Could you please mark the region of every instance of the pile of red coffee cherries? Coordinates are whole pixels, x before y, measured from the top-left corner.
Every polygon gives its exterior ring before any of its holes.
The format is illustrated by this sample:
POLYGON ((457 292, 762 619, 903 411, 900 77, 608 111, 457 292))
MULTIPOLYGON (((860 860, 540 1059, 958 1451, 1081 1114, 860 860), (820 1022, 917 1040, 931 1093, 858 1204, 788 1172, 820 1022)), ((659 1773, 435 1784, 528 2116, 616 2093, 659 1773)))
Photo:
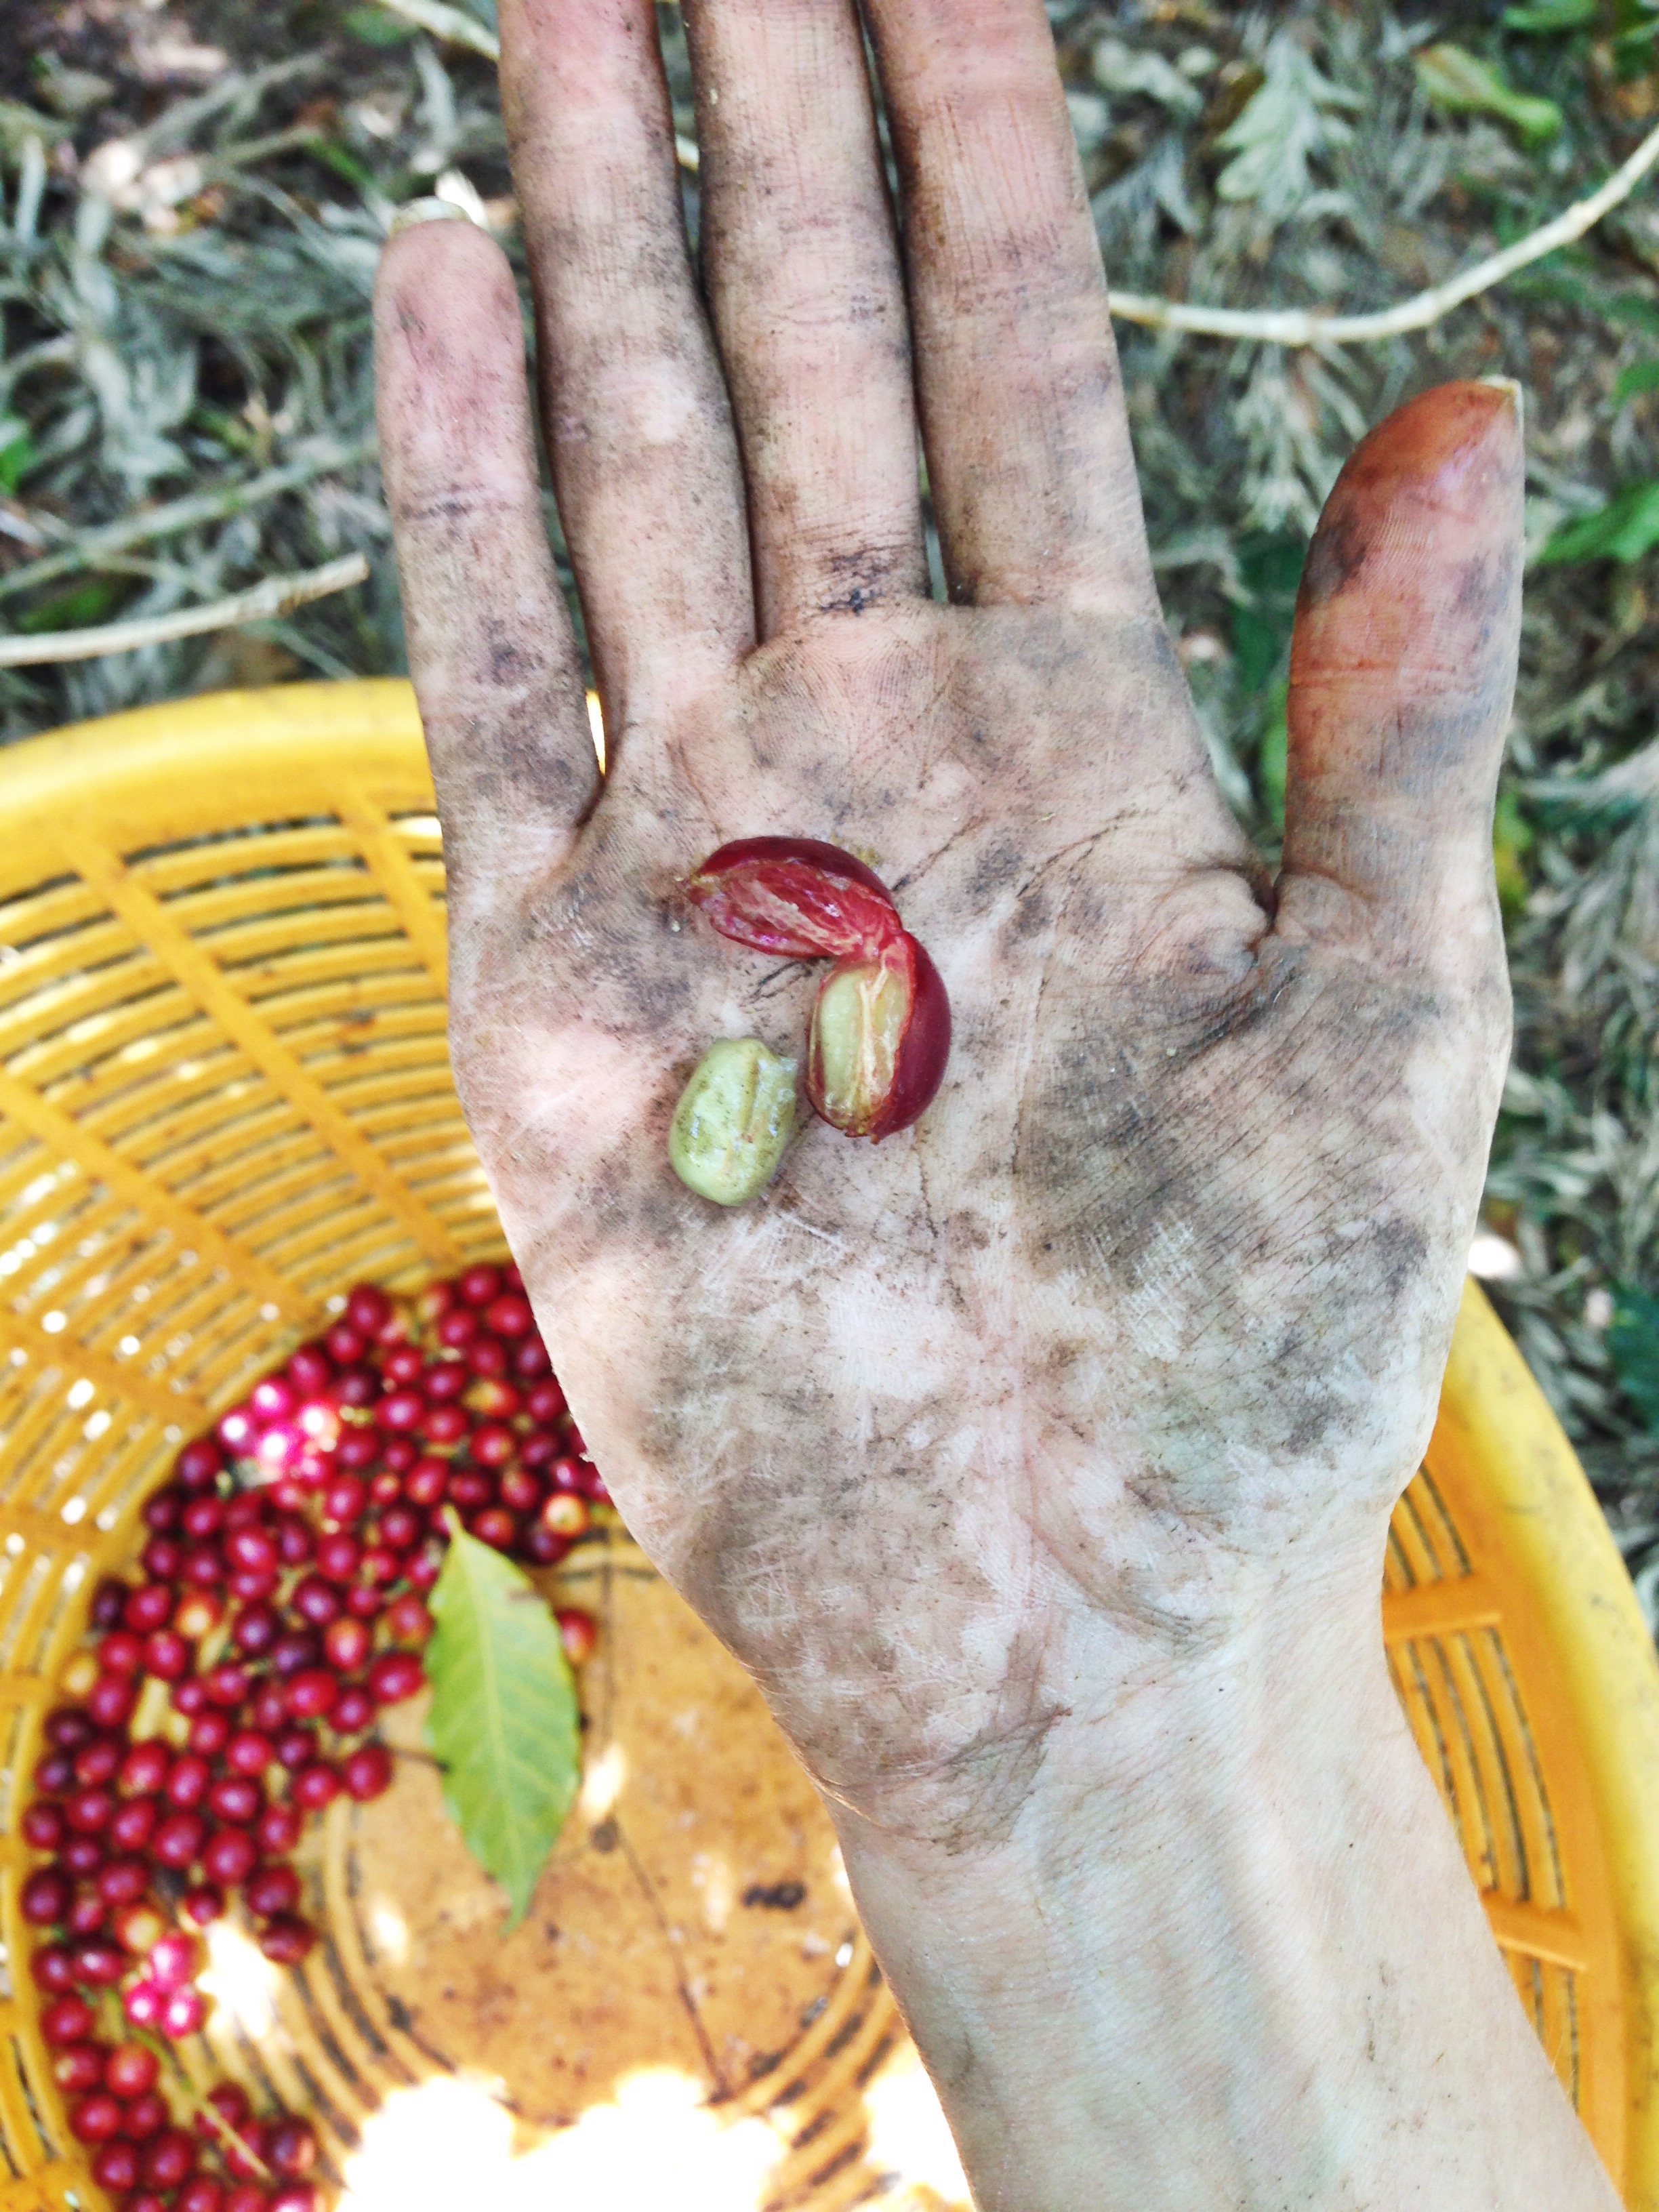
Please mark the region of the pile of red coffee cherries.
MULTIPOLYGON (((316 1942, 292 1858, 307 1819, 341 1796, 367 1802, 391 1786, 393 1760, 373 1732, 380 1711, 418 1692, 432 1620, 424 1598, 441 1571, 449 1510, 482 1541, 537 1565, 557 1563, 609 1497, 571 1421, 515 1268, 478 1266, 399 1304, 369 1284, 352 1291, 339 1320, 177 1455, 172 1478, 142 1509, 148 1536, 134 1579, 103 1581, 92 1596, 88 1639, 67 1664, 20 1828, 26 1844, 48 1856, 22 1881, 21 1914, 42 1936, 30 1956, 55 2074, 95 2179, 130 2212, 320 2212, 315 2130, 295 2113, 256 2116, 239 2086, 222 2081, 179 2118, 184 2074, 161 2057, 206 2022, 204 1929, 236 1907, 273 1963, 297 1964, 316 1942)), ((592 1616, 573 1609, 557 1615, 569 1656, 580 1664, 595 1640, 592 1616)))

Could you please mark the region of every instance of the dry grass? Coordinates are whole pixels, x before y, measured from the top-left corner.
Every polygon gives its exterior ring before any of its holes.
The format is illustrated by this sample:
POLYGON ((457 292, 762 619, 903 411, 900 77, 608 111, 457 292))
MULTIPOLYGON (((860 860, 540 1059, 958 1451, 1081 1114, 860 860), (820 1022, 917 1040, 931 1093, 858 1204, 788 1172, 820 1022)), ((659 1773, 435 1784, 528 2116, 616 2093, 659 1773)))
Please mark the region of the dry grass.
MULTIPOLYGON (((380 239, 398 203, 436 187, 483 204, 517 255, 502 136, 489 65, 344 0, 40 1, 12 9, 24 35, 0 65, 5 321, 0 379, 0 625, 52 629, 191 604, 361 548, 372 563, 368 585, 270 623, 96 661, 0 673, 0 735, 9 738, 135 702, 228 684, 393 671, 402 665, 398 601, 372 450, 368 296, 380 239)), ((1583 5, 1583 28, 1528 36, 1486 8, 1277 7, 1248 13, 1189 0, 1051 3, 1108 264, 1126 288, 1237 306, 1320 303, 1352 312, 1383 305, 1533 228, 1611 169, 1659 113, 1658 41, 1613 42, 1650 0, 1583 5), (1559 108, 1449 112, 1446 70, 1422 51, 1447 40, 1503 71, 1511 89, 1559 108)), ((1650 1594, 1659 1583, 1659 1448, 1608 1354, 1607 1311, 1630 1289, 1659 1291, 1659 1114, 1651 1068, 1659 1005, 1659 617, 1638 515, 1618 558, 1535 568, 1498 839, 1520 1013, 1515 1067, 1492 1167, 1486 1218, 1520 1259, 1499 1300, 1581 1449, 1650 1594)), ((1267 848, 1276 841, 1282 780, 1282 677, 1291 601, 1306 534, 1342 456, 1364 427, 1409 391, 1455 374, 1511 373, 1528 394, 1532 546, 1658 473, 1659 191, 1645 188, 1589 240, 1418 336, 1330 357, 1124 330, 1124 360, 1150 524, 1170 614, 1225 788, 1267 848)), ((677 15, 659 9, 682 131, 693 129, 677 15)))

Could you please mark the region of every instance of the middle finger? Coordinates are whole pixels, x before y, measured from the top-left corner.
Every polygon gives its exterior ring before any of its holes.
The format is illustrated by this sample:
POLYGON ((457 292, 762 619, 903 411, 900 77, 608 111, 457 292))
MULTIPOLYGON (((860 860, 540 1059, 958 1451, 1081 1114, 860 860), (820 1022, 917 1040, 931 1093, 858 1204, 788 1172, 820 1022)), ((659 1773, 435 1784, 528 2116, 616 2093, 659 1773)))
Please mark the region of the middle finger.
POLYGON ((762 636, 927 589, 906 317, 896 240, 881 168, 860 30, 851 0, 701 0, 685 11, 698 88, 706 283, 744 453, 762 636))

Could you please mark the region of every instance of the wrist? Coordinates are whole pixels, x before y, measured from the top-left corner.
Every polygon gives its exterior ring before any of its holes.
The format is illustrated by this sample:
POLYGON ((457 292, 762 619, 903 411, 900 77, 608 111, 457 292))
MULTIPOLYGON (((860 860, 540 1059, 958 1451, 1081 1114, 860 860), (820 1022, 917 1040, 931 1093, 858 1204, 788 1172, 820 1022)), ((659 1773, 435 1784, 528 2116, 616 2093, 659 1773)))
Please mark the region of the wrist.
POLYGON ((963 1850, 843 1810, 836 1818, 860 1910, 944 2098, 981 2212, 1028 2212, 1088 2203, 1150 2212, 1302 2203, 1382 2209, 1432 2202, 1444 2212, 1539 2202, 1610 2208, 1603 2178, 1523 2016, 1387 1675, 1376 1586, 1363 1620, 1352 1604, 1255 1620, 1200 1658, 1126 1688, 1107 1714, 1072 1715, 1048 1731, 1039 1774, 1001 1838, 963 1850))

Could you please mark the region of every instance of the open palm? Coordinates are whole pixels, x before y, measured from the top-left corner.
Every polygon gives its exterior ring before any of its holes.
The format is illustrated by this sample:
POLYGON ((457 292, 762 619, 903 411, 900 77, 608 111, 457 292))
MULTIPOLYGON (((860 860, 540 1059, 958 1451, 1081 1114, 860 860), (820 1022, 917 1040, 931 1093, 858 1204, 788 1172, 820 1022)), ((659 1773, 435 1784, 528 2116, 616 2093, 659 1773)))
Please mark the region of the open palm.
POLYGON ((573 1405, 635 1534, 756 1675, 821 1786, 877 1822, 963 1845, 1006 1830, 1062 1717, 1104 1711, 1171 1656, 1224 1642, 1260 1605, 1334 1581, 1375 1589, 1384 1526, 1431 1418, 1509 1030, 1489 818, 1516 650, 1521 452, 1513 396, 1503 386, 1445 386, 1373 433, 1339 483, 1309 562, 1295 642, 1284 869, 1272 887, 1220 797, 1153 592, 1102 279, 1042 9, 1027 0, 876 0, 870 11, 904 194, 903 268, 889 214, 855 12, 839 0, 708 0, 686 11, 700 87, 705 312, 686 252, 650 0, 514 0, 501 8, 506 100, 539 307, 544 421, 610 732, 611 775, 596 782, 577 659, 542 526, 516 295, 497 250, 464 223, 416 227, 389 248, 380 292, 383 439, 418 684, 450 860, 455 1068, 507 1231, 573 1405), (830 840, 876 866, 950 988, 956 1039, 942 1091, 917 1127, 872 1147, 811 1122, 763 1199, 726 1212, 684 1189, 667 1165, 667 1121, 690 1067, 719 1036, 799 1049, 815 976, 720 939, 685 899, 683 880, 719 842, 767 832, 830 840), (916 400, 952 605, 928 598, 917 473, 916 400))

